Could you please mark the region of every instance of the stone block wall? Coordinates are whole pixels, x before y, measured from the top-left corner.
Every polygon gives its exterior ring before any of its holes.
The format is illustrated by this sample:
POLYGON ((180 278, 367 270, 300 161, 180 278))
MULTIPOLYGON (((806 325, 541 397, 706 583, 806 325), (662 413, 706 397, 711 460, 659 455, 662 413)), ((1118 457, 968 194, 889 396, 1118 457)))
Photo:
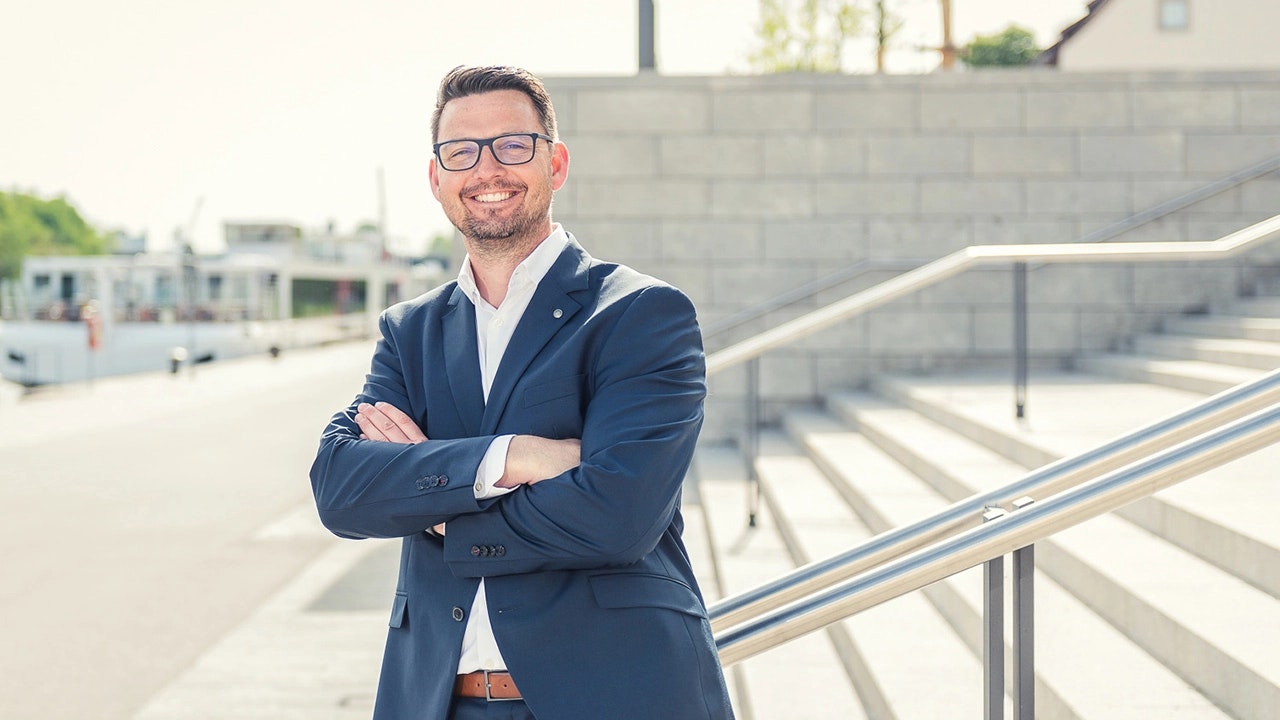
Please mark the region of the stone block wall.
MULTIPOLYGON (((727 77, 555 77, 547 80, 572 157, 569 184, 556 195, 554 214, 598 257, 621 261, 680 286, 694 299, 704 325, 849 265, 868 259, 914 266, 973 244, 1068 242, 1280 153, 1280 73, 1064 73, 1038 69, 915 76, 782 75, 727 77)), ((829 388, 854 386, 878 370, 917 371, 979 365, 1008 367, 1011 348, 1011 274, 1006 268, 987 268, 954 278, 764 357, 761 366, 767 408, 811 400, 829 388)), ((1230 262, 1149 266, 1043 266, 1029 275, 1031 352, 1039 364, 1061 363, 1083 353, 1124 347, 1133 334, 1156 325, 1161 317, 1228 302, 1280 263, 1277 246, 1230 262)), ((1210 240, 1280 212, 1280 177, 1273 173, 1129 232, 1120 241, 1210 240)), ((894 274, 878 269, 815 298, 718 337, 706 338, 709 352, 894 274)), ((707 435, 720 436, 741 417, 742 373, 734 369, 712 379, 707 435)))

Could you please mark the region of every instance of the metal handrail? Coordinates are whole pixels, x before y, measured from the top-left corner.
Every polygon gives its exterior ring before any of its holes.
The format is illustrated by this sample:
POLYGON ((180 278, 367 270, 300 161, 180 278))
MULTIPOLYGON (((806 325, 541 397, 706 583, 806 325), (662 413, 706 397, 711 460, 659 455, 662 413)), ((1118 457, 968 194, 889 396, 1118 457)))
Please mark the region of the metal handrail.
POLYGON ((933 542, 979 525, 982 509, 997 506, 1008 508, 1012 502, 1026 495, 1038 499, 1064 491, 1088 479, 1094 478, 1276 403, 1280 403, 1280 369, 1262 377, 1217 394, 1182 411, 1075 456, 1064 458, 1031 472, 1006 485, 966 498, 918 521, 881 533, 835 556, 809 563, 769 582, 715 603, 707 609, 714 631, 739 624, 855 576, 871 568, 903 556, 933 542))
POLYGON ((1280 233, 1280 214, 1213 241, 1198 241, 1085 244, 1074 243, 970 246, 903 274, 711 354, 707 359, 707 372, 709 376, 757 357, 768 351, 811 335, 837 322, 851 318, 891 301, 933 285, 976 266, 1015 262, 1069 263, 1093 262, 1104 263, 1226 258, 1264 243, 1280 233))
POLYGON ((849 616, 1045 538, 1271 444, 1280 439, 1280 403, 1266 409, 1035 503, 1002 517, 923 548, 755 620, 719 633, 716 641, 722 665, 731 665, 849 616))

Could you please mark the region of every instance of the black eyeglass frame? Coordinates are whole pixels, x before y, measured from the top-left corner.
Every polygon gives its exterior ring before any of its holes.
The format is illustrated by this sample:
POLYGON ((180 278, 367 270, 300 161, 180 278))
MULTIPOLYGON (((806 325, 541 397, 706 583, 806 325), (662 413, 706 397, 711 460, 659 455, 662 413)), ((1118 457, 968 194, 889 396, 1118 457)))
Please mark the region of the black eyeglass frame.
POLYGON ((536 157, 536 143, 539 138, 553 144, 555 139, 543 133, 532 132, 530 133, 506 133, 486 139, 476 138, 460 138, 436 143, 432 146, 434 154, 442 169, 452 172, 463 172, 474 168, 479 162, 485 148, 488 148, 493 158, 500 164, 510 166, 516 166, 529 163, 536 157), (492 144, 498 140, 511 137, 531 137, 534 143, 533 151, 528 159, 520 162, 506 162, 500 159, 492 144), (460 142, 466 142, 475 143, 479 146, 472 164, 464 168, 449 168, 443 159, 440 151, 443 146, 460 142))

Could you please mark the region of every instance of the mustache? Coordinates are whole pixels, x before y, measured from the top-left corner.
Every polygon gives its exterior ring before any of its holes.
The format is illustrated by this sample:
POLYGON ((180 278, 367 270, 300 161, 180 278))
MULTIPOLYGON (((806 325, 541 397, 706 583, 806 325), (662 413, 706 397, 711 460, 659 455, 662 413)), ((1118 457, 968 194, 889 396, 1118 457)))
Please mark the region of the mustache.
POLYGON ((465 196, 472 196, 486 193, 512 191, 518 192, 526 190, 527 186, 517 183, 479 183, 462 188, 461 194, 465 196))

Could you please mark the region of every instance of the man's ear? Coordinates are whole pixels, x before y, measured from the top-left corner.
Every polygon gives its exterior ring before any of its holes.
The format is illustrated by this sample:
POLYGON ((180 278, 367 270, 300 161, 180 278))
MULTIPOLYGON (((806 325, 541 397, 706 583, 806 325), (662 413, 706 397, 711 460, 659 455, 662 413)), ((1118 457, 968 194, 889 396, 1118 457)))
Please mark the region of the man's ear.
POLYGON ((564 143, 556 141, 552 146, 551 152, 552 186, 553 190, 558 190, 564 185, 567 180, 570 161, 569 151, 564 143))
POLYGON ((434 197, 439 201, 441 196, 439 186, 440 184, 436 159, 432 157, 429 162, 428 170, 429 174, 429 184, 434 197))

